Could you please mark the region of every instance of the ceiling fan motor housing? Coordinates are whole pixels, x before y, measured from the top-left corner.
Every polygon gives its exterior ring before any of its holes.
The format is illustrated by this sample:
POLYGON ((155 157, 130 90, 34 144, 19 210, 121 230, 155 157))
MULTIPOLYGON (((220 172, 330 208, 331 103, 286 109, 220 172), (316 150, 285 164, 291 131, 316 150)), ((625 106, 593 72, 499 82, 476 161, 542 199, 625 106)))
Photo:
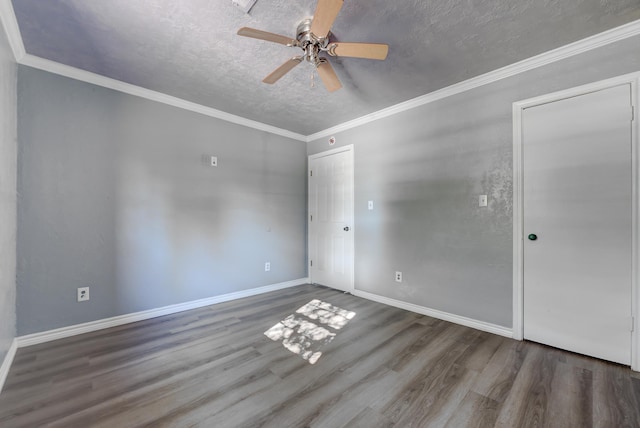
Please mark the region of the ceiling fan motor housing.
POLYGON ((319 38, 314 34, 311 31, 312 18, 307 18, 300 23, 297 28, 296 39, 298 42, 298 46, 302 48, 304 52, 304 59, 309 62, 317 66, 319 62, 318 53, 322 50, 326 50, 329 43, 330 32, 325 38, 319 38))

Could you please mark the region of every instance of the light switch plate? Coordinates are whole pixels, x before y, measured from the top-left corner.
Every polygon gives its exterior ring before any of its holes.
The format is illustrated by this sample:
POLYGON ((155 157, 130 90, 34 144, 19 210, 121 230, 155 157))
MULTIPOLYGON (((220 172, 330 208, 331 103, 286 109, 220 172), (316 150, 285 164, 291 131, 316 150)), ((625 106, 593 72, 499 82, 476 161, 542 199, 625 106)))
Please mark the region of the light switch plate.
POLYGON ((218 165, 218 161, 216 156, 211 156, 211 166, 213 167, 217 167, 218 165))
POLYGON ((368 202, 368 210, 373 210, 373 201, 371 200, 369 201, 368 202))
POLYGON ((487 195, 479 195, 479 207, 486 207, 487 205, 487 195))

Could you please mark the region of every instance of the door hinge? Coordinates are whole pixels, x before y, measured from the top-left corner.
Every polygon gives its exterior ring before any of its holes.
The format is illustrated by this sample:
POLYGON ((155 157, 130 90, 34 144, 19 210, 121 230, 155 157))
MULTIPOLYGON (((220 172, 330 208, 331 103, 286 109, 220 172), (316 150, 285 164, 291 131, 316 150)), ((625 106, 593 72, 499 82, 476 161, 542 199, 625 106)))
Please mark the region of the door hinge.
POLYGON ((631 121, 634 121, 635 119, 635 106, 631 106, 631 121))
POLYGON ((312 214, 311 216, 310 214, 310 220, 312 223, 313 218, 312 214))
POLYGON ((631 332, 635 331, 634 330, 635 324, 635 317, 632 316, 631 319, 631 332))
POLYGON ((313 173, 311 169, 310 172, 310 176, 313 176, 313 173))
POLYGON ((313 264, 313 262, 311 259, 310 261, 310 265, 312 268, 313 264))

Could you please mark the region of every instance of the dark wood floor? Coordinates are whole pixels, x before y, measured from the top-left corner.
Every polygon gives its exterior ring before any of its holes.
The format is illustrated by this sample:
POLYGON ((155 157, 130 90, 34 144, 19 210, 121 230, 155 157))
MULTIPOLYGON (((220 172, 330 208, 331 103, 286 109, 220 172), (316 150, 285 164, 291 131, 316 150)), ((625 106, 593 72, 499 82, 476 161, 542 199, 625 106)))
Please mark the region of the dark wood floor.
POLYGON ((627 368, 532 343, 519 342, 347 295, 322 287, 302 286, 271 293, 19 349, 0 398, 0 427, 134 427, 138 426, 171 427, 384 427, 640 427, 640 380, 627 368), (325 347, 318 363, 311 365, 262 333, 315 297, 358 314, 325 347))

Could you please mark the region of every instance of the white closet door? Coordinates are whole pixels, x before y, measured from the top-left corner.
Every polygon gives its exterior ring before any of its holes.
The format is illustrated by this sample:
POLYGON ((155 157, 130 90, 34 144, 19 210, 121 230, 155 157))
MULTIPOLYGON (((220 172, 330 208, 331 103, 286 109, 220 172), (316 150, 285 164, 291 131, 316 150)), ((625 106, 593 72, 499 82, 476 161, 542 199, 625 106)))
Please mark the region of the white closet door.
POLYGON ((523 113, 524 259, 524 339, 628 365, 631 357, 632 194, 631 85, 622 85, 615 87, 526 109, 523 113))
POLYGON ((352 291, 353 285, 353 153, 350 149, 310 159, 309 196, 309 208, 310 220, 309 224, 310 276, 313 282, 345 291, 352 291))

